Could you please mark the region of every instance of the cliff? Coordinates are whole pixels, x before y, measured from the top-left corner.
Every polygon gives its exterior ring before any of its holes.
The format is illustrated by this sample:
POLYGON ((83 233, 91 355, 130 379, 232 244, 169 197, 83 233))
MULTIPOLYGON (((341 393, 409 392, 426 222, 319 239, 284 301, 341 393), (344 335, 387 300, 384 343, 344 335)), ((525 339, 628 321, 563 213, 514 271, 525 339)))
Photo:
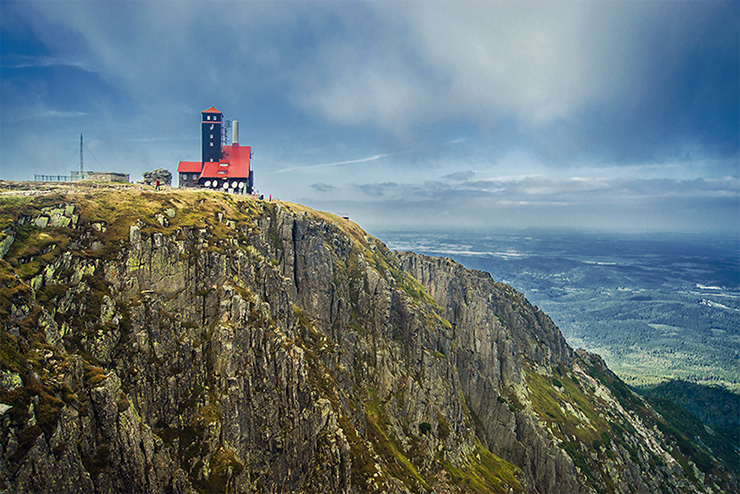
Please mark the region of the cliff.
POLYGON ((571 349, 551 320, 515 290, 449 260, 392 251, 348 220, 293 204, 269 202, 212 192, 144 192, 130 189, 84 190, 77 188, 30 196, 4 196, 0 215, 0 420, 0 492, 424 492, 579 493, 602 492, 719 492, 737 488, 737 478, 705 449, 683 436, 621 382, 597 356, 571 349))

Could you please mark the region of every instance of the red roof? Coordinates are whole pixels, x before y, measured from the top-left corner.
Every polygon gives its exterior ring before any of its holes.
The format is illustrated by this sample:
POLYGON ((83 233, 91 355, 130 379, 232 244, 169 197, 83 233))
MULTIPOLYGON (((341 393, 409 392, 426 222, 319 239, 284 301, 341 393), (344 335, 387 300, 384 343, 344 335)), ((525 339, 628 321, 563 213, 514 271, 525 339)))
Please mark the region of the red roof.
POLYGON ((188 161, 180 161, 178 165, 177 171, 181 173, 200 173, 202 164, 200 161, 196 162, 188 161))
POLYGON ((250 154, 251 146, 240 147, 238 143, 233 145, 223 147, 223 158, 218 162, 205 162, 200 178, 218 178, 222 179, 229 178, 249 178, 250 154))
POLYGON ((213 106, 207 109, 200 113, 217 113, 221 114, 222 113, 215 108, 213 106))

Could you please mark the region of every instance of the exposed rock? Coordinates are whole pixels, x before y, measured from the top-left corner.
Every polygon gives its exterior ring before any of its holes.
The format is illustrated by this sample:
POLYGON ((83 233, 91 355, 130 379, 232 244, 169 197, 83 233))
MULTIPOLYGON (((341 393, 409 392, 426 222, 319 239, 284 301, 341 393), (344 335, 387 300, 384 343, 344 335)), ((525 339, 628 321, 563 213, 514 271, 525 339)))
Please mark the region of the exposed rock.
POLYGON ((0 388, 6 391, 12 391, 22 386, 23 386, 23 382, 19 374, 11 371, 3 370, 0 373, 0 388))
POLYGON ((169 195, 125 190, 126 215, 98 205, 111 197, 93 193, 63 198, 81 212, 78 220, 56 228, 54 240, 34 218, 55 216, 30 203, 14 225, 29 224, 0 261, 2 337, 0 403, 8 407, 0 418, 0 491, 15 492, 526 492, 530 493, 651 492, 727 492, 738 487, 737 477, 709 457, 711 469, 698 469, 695 456, 680 447, 686 439, 661 428, 660 418, 616 378, 597 356, 571 350, 551 320, 510 287, 453 262, 409 253, 393 253, 348 220, 293 205, 187 191, 169 195))
POLYGON ((15 235, 4 235, 0 241, 0 259, 3 259, 10 248, 15 239, 15 235))
POLYGON ((151 171, 147 171, 142 173, 143 181, 145 184, 154 186, 158 180, 161 185, 165 185, 170 186, 172 181, 172 174, 168 170, 162 169, 156 169, 151 171))

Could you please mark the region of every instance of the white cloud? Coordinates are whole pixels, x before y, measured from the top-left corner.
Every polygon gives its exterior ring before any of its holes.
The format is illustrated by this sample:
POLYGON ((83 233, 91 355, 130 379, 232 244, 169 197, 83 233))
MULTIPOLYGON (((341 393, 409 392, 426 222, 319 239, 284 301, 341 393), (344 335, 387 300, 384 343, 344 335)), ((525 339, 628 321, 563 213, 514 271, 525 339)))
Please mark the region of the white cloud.
POLYGON ((420 123, 420 119, 435 120, 466 115, 484 121, 512 116, 524 125, 537 127, 573 117, 598 100, 612 98, 625 91, 624 69, 633 62, 635 46, 610 44, 624 28, 636 29, 633 15, 594 6, 585 2, 548 3, 544 2, 463 2, 397 3, 373 3, 378 18, 394 17, 395 21, 375 24, 376 19, 367 20, 378 30, 372 36, 351 38, 340 44, 323 44, 295 76, 305 82, 300 84, 302 103, 339 123, 355 125, 370 122, 394 131, 420 123))
POLYGON ((271 173, 280 173, 302 171, 318 170, 321 169, 346 165, 365 163, 378 160, 383 158, 402 153, 388 153, 384 154, 379 154, 368 157, 358 159, 312 165, 284 168, 271 173))
POLYGON ((10 69, 35 68, 64 67, 71 67, 87 71, 91 70, 86 64, 82 62, 46 56, 35 56, 14 54, 4 55, 1 65, 3 68, 10 69))
POLYGON ((46 110, 23 118, 39 118, 43 119, 50 118, 68 118, 83 117, 89 114, 85 112, 77 111, 46 110))

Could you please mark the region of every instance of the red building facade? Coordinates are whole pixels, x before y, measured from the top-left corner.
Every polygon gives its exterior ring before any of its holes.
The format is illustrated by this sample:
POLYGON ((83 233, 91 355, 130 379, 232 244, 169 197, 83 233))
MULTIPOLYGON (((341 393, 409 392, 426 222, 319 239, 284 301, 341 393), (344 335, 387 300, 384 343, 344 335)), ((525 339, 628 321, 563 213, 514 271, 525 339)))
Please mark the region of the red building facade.
POLYGON ((233 122, 232 145, 222 145, 223 128, 224 122, 222 113, 213 107, 201 112, 202 158, 200 162, 188 161, 180 161, 178 165, 178 186, 182 188, 205 188, 241 194, 253 194, 253 171, 250 166, 251 152, 251 146, 240 146, 238 142, 238 121, 233 122))

